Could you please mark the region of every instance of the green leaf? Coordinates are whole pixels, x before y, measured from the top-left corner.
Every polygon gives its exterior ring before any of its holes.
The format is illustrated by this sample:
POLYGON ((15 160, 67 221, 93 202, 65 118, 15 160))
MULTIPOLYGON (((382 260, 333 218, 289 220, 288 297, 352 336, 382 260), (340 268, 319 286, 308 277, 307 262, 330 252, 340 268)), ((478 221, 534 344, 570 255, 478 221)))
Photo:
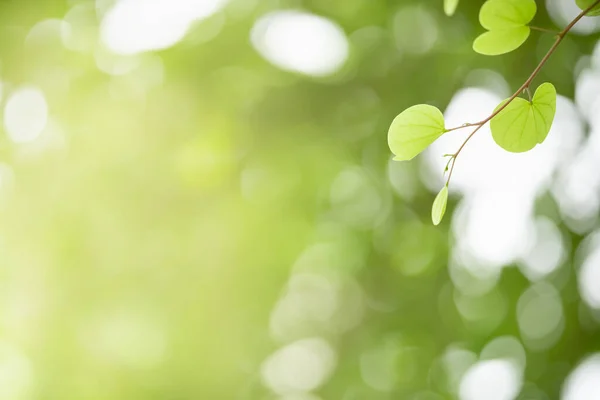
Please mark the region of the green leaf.
POLYGON ((435 107, 428 105, 416 105, 405 110, 394 119, 388 133, 388 143, 391 150, 396 156, 394 159, 400 161, 409 160, 413 158, 425 149, 446 131, 444 123, 443 115, 440 110, 435 107))
POLYGON ((455 12, 459 2, 459 0, 444 0, 444 11, 447 16, 452 16, 455 12))
POLYGON ((488 30, 500 30, 524 26, 528 24, 534 18, 537 11, 537 7, 534 0, 488 0, 482 7, 480 11, 479 18, 481 25, 488 30))
POLYGON ((439 225, 442 220, 446 210, 448 198, 448 186, 444 186, 438 194, 435 199, 433 203, 432 210, 432 220, 434 225, 439 225))
POLYGON ((477 53, 491 56, 504 54, 512 51, 518 48, 526 41, 530 34, 530 28, 523 26, 508 30, 500 31, 489 31, 477 37, 473 44, 473 48, 477 53))
POLYGON ((479 18, 481 25, 489 31, 479 36, 473 43, 473 49, 480 54, 489 55, 498 55, 507 53, 516 49, 526 41, 530 34, 530 29, 527 25, 534 17, 537 11, 537 7, 534 0, 488 0, 482 7, 480 11, 479 18))
MULTIPOLYGON (((583 10, 584 10, 591 6, 595 1, 596 0, 576 0, 576 4, 583 10)), ((600 5, 597 5, 589 11, 586 15, 591 16, 596 16, 600 15, 600 5)))
MULTIPOLYGON (((516 98, 497 115, 491 120, 490 124, 493 138, 498 145, 508 151, 518 153, 528 151, 544 141, 550 130, 556 111, 556 88, 550 83, 544 83, 538 87, 531 102, 521 98, 516 98)), ((508 101, 504 100, 496 109, 497 110, 508 101)))

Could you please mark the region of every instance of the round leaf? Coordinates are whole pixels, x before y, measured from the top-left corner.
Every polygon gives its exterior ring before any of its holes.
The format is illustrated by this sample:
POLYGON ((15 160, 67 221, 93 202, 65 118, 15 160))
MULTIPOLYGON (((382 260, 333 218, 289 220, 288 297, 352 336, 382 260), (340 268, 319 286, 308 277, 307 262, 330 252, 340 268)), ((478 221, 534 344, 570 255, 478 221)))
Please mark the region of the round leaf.
POLYGON ((534 0, 488 0, 482 7, 480 11, 479 17, 481 25, 488 30, 477 38, 473 44, 473 49, 480 54, 489 55, 498 55, 507 53, 514 50, 522 45, 526 41, 530 34, 530 29, 527 25, 534 17, 537 11, 537 7, 534 0))
MULTIPOLYGON (((576 0, 576 4, 583 10, 584 10, 591 6, 595 1, 596 0, 576 0)), ((597 5, 589 11, 586 15, 591 16, 596 16, 600 15, 600 5, 597 5)))
MULTIPOLYGON (((544 83, 538 87, 531 102, 521 98, 516 98, 505 108, 491 120, 490 124, 493 138, 499 146, 508 151, 518 153, 528 151, 544 141, 550 130, 556 111, 556 89, 551 83, 544 83)), ((497 107, 498 109, 505 104, 506 100, 497 107)))
POLYGON ((534 0, 488 0, 480 10, 479 19, 482 26, 488 30, 502 30, 517 27, 521 27, 527 25, 534 18, 537 11, 537 7, 534 0))
POLYGON ((512 51, 518 48, 526 41, 530 34, 530 27, 522 26, 510 29, 489 31, 479 36, 473 43, 473 48, 477 53, 491 56, 504 54, 512 51))
POLYGON ((407 109, 395 118, 388 132, 388 143, 391 150, 395 155, 395 160, 409 160, 413 158, 425 149, 446 131, 444 123, 443 115, 440 110, 435 107, 428 105, 417 105, 407 109))
POLYGON ((455 12, 459 2, 459 0, 444 0, 444 10, 447 16, 452 16, 455 12))
POLYGON ((432 218, 433 224, 437 226, 442 220, 446 210, 448 198, 448 187, 444 186, 438 194, 435 199, 432 206, 432 218))

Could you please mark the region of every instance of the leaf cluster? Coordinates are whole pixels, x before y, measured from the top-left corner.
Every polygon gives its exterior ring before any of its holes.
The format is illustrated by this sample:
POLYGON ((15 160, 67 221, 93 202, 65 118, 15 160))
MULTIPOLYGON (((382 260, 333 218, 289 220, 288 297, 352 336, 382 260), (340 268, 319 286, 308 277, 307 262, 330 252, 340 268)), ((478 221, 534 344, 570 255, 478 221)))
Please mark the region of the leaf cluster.
MULTIPOLYGON (((476 132, 489 122, 494 141, 504 150, 514 153, 523 153, 531 150, 544 141, 550 132, 555 115, 557 93, 553 83, 545 82, 538 86, 532 98, 523 98, 524 93, 528 93, 532 82, 571 28, 585 15, 600 15, 600 0, 575 0, 577 5, 583 10, 566 28, 557 33, 556 41, 525 83, 510 97, 502 101, 488 118, 476 123, 469 123, 453 128, 446 128, 443 113, 436 107, 424 104, 412 106, 401 113, 393 120, 388 133, 388 144, 397 161, 411 160, 444 134, 465 127, 474 127, 473 131, 455 153, 451 154, 447 169, 449 171, 446 183, 434 201, 432 209, 432 219, 435 226, 440 223, 444 215, 448 198, 448 188, 456 160, 465 145, 476 132)), ((490 56, 501 55, 518 49, 529 37, 533 28, 530 24, 537 14, 537 6, 534 0, 487 0, 480 9, 479 20, 485 31, 474 40, 473 49, 478 53, 490 56)), ((444 12, 450 16, 455 13, 459 4, 459 0, 444 0, 444 12)), ((537 28, 538 30, 553 31, 537 28)))

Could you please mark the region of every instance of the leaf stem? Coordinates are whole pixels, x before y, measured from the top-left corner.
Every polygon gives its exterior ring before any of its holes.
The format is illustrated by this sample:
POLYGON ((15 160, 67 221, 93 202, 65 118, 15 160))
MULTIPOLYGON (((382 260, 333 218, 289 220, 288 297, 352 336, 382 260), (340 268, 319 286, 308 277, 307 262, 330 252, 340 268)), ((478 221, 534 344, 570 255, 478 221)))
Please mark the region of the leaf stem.
POLYGON ((556 39, 554 43, 528 78, 515 93, 489 116, 485 119, 477 123, 469 124, 447 130, 447 132, 470 126, 475 126, 475 129, 473 130, 454 154, 450 168, 446 185, 449 185, 456 162, 457 158, 471 138, 486 124, 502 111, 516 98, 524 91, 529 88, 532 82, 537 76, 543 67, 554 53, 567 34, 583 17, 595 7, 600 4, 600 0, 595 0, 589 7, 584 10, 567 25, 564 29, 557 33, 556 39))
POLYGON ((529 26, 530 29, 533 30, 541 32, 555 34, 555 35, 560 33, 560 31, 534 26, 529 26))
POLYGON ((445 130, 446 134, 448 132, 456 131, 454 130, 462 129, 467 127, 471 127, 479 125, 481 123, 466 123, 460 126, 448 129, 445 130))

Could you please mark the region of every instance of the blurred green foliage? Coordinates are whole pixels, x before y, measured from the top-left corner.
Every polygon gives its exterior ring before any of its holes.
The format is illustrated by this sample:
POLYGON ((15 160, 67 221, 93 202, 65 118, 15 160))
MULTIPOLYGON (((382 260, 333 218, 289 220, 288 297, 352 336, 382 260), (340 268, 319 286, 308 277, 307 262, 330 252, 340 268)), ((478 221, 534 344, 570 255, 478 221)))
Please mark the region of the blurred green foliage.
MULTIPOLYGON (((453 18, 447 18, 439 0, 301 0, 232 1, 221 12, 196 24, 183 41, 168 50, 140 55, 140 69, 116 76, 100 71, 94 49, 99 29, 92 22, 81 29, 83 51, 66 50, 55 25, 32 31, 42 20, 63 18, 74 5, 94 7, 94 2, 57 0, 7 0, 0 2, 0 61, 5 94, 23 84, 39 86, 48 101, 53 128, 32 143, 16 144, 0 135, 2 162, 0 209, 0 398, 5 399, 279 399, 264 383, 265 360, 282 346, 306 338, 323 338, 334 351, 335 366, 313 395, 323 399, 398 399, 431 400, 456 398, 456 381, 441 357, 452 346, 456 372, 467 368, 490 340, 507 335, 519 338, 516 303, 530 282, 516 269, 507 269, 494 289, 481 296, 464 296, 453 287, 447 260, 452 240, 447 225, 430 226, 432 194, 422 185, 417 164, 403 164, 396 172, 401 192, 390 181, 390 156, 385 137, 392 119, 410 104, 427 103, 443 108, 471 70, 486 67, 500 72, 514 88, 528 76, 551 39, 537 36, 519 51, 501 58, 485 58, 471 51, 471 42, 479 32, 477 14, 481 2, 462 1, 453 18), (250 31, 256 19, 271 10, 303 9, 338 22, 350 40, 350 58, 339 74, 319 79, 283 71, 263 60, 250 44, 250 31), (434 25, 423 26, 397 12, 410 7, 426 13, 434 25), (437 40, 427 52, 419 53, 420 39, 433 29, 437 40)), ((579 325, 579 300, 570 257, 561 276, 566 330, 551 349, 527 352, 524 399, 557 399, 561 383, 582 356, 600 348, 596 327, 583 331, 579 325)), ((552 81, 565 95, 573 95, 573 70, 579 57, 592 51, 593 37, 567 39, 539 79, 552 81)), ((539 11, 540 24, 552 25, 544 9, 539 11)), ((582 238, 565 231, 574 248, 582 238)), ((281 399, 312 399, 297 393, 281 399)))

